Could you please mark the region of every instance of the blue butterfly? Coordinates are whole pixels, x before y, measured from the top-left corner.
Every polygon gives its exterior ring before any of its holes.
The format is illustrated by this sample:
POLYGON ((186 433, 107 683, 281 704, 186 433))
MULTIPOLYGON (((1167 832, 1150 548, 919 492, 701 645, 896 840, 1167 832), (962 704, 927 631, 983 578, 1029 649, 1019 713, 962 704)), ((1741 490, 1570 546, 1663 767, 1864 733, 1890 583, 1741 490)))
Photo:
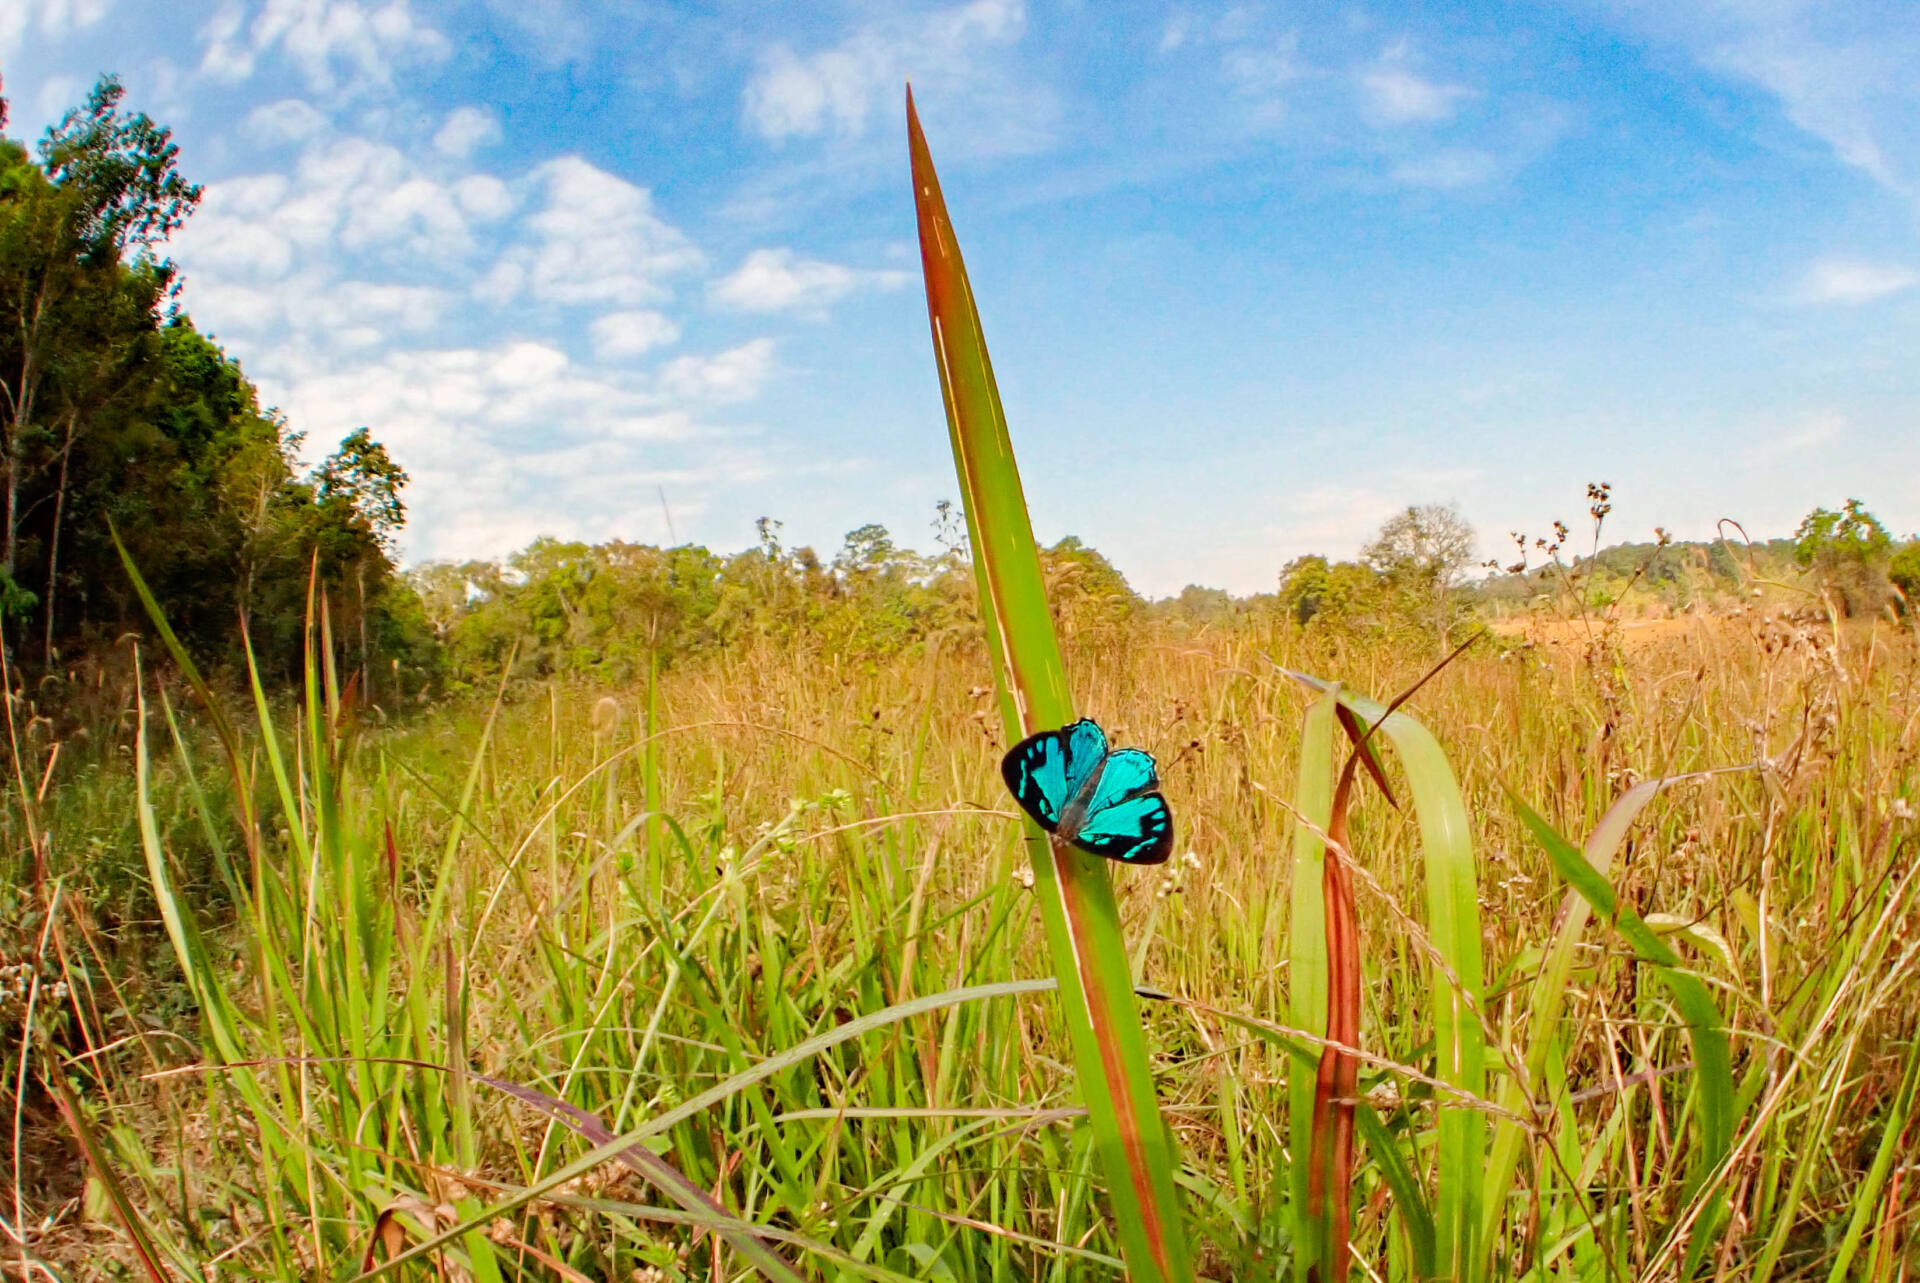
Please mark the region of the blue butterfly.
POLYGON ((1140 749, 1109 750, 1105 732, 1091 720, 1082 719, 1058 730, 1038 733, 1020 742, 1003 759, 1002 774, 1017 803, 1043 828, 1086 852, 1131 864, 1150 865, 1167 861, 1172 843, 1171 812, 1160 792, 1154 757, 1140 749))

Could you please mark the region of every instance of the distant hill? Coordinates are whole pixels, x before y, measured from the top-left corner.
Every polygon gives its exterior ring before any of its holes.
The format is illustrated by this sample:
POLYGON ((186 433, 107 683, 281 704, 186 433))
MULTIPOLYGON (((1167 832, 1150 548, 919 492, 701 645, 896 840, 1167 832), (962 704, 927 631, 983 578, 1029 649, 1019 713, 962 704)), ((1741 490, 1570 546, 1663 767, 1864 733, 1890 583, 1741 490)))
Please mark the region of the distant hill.
POLYGON ((1727 605, 1750 598, 1757 586, 1764 593, 1768 584, 1796 584, 1804 575, 1794 558, 1794 540, 1778 538, 1746 545, 1730 541, 1615 544, 1593 554, 1533 567, 1523 573, 1496 572, 1460 590, 1467 602, 1497 614, 1535 602, 1543 596, 1577 591, 1593 606, 1606 606, 1624 597, 1627 609, 1673 611, 1727 605))

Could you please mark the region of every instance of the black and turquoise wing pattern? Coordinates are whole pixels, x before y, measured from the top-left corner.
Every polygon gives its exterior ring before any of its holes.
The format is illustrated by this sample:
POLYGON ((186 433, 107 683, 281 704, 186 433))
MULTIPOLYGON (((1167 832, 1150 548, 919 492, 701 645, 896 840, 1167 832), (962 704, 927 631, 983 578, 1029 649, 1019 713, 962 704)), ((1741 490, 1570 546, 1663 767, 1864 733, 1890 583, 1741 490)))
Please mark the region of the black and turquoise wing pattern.
POLYGON ((1138 748, 1109 751, 1106 735, 1096 723, 1083 719, 1059 730, 1036 733, 1016 745, 1003 760, 1003 778, 1021 808, 1044 828, 1089 853, 1131 864, 1161 864, 1171 851, 1172 827, 1170 808, 1160 794, 1154 759, 1138 748))
POLYGON ((1069 839, 1075 845, 1094 854, 1129 864, 1150 865, 1163 863, 1169 858, 1172 842, 1172 824, 1170 808, 1160 793, 1150 793, 1136 796, 1089 813, 1079 828, 1069 839))
POLYGON ((1003 758, 1003 778, 1021 808, 1048 831, 1055 831, 1064 812, 1108 754, 1105 733, 1092 720, 1082 719, 1062 729, 1037 733, 1020 742, 1003 758))

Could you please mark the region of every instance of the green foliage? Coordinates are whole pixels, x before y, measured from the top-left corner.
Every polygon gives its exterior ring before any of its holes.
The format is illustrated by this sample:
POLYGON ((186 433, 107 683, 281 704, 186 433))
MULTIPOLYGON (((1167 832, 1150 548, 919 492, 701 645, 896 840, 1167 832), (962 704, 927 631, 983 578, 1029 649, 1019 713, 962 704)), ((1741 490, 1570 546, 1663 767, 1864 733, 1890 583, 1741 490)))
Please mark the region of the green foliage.
POLYGON ((1913 539, 1902 545, 1890 558, 1888 568, 1889 581, 1900 591, 1902 613, 1912 615, 1920 605, 1920 539, 1913 539))
POLYGON ((310 574, 329 595, 336 634, 364 667, 387 669, 386 698, 396 673, 409 690, 430 683, 435 666, 420 609, 394 574, 391 542, 405 514, 399 496, 407 476, 363 427, 309 477, 301 475, 298 434, 260 403, 242 369, 174 308, 175 270, 156 250, 192 214, 201 190, 181 176, 169 130, 123 108, 120 84, 108 76, 40 142, 38 163, 19 144, 0 138, 0 582, 6 646, 14 663, 51 670, 142 625, 142 614, 114 552, 110 530, 117 530, 188 648, 204 663, 239 668, 236 621, 245 618, 267 673, 289 678, 297 669, 310 574))
POLYGON ((1119 628, 1132 620, 1143 604, 1108 558, 1070 535, 1054 545, 1040 550, 1041 565, 1053 618, 1063 633, 1072 636, 1119 628))
POLYGON ((1296 558, 1281 571, 1278 601, 1282 611, 1301 626, 1316 625, 1321 628, 1372 629, 1379 627, 1384 577, 1370 567, 1357 562, 1330 563, 1325 557, 1315 554, 1296 558))
POLYGON ((896 546, 885 528, 871 524, 849 533, 840 554, 827 565, 809 548, 788 550, 779 543, 777 522, 763 518, 759 545, 728 557, 696 545, 662 548, 616 541, 596 545, 543 538, 501 562, 427 563, 405 576, 427 629, 445 646, 449 676, 465 686, 492 681, 509 654, 517 654, 520 676, 571 676, 620 683, 633 681, 651 667, 759 641, 828 649, 844 655, 877 656, 976 636, 970 578, 964 561, 951 555, 933 560, 896 546))
POLYGON ((1794 536, 1795 561, 1812 571, 1821 587, 1832 594, 1847 614, 1871 613, 1880 609, 1886 602, 1892 540, 1883 524, 1856 499, 1848 499, 1839 511, 1816 507, 1800 524, 1794 536))
MULTIPOLYGON (((406 573, 406 595, 417 602, 422 629, 444 646, 447 676, 466 689, 492 682, 512 653, 520 677, 562 676, 625 684, 662 665, 762 642, 848 657, 881 658, 920 648, 977 644, 980 635, 972 567, 952 546, 932 557, 899 546, 885 527, 871 523, 850 532, 830 562, 808 547, 789 549, 780 540, 780 522, 763 517, 756 546, 729 556, 695 545, 665 548, 615 541, 595 545, 544 538, 500 562, 428 563, 406 573)), ((1070 536, 1040 555, 1062 633, 1091 643, 1137 618, 1145 605, 1106 558, 1070 536)))
POLYGON ((95 84, 84 107, 68 112, 40 143, 41 164, 53 185, 71 199, 71 234, 101 262, 117 260, 130 249, 146 250, 178 229, 199 202, 202 188, 185 180, 176 169, 178 150, 169 130, 156 124, 143 113, 125 114, 118 109, 125 92, 116 77, 104 76, 95 84))
POLYGON ((1406 636, 1445 633, 1461 605, 1459 588, 1462 574, 1471 561, 1474 533, 1451 505, 1411 505, 1387 520, 1364 548, 1358 561, 1332 562, 1317 553, 1296 558, 1281 570, 1277 606, 1297 625, 1322 633, 1358 636, 1406 636))

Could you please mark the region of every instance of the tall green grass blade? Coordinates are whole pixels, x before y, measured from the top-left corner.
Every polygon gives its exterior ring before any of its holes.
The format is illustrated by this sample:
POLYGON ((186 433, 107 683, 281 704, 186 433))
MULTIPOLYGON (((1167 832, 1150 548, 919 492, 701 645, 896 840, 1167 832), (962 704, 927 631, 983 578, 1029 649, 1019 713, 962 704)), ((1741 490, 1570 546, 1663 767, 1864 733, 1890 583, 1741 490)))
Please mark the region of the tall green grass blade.
POLYGON ((1372 1107, 1363 1104, 1356 1110, 1356 1126, 1385 1182, 1392 1192, 1407 1239, 1416 1279, 1435 1278, 1436 1246, 1433 1218, 1419 1180, 1406 1162, 1392 1134, 1372 1107))
POLYGON ((143 674, 135 651, 136 704, 135 771, 137 822, 151 885, 166 933, 173 947, 187 985, 211 1031, 214 1046, 221 1057, 230 1061, 244 1058, 239 1021, 211 963, 190 909, 177 893, 160 836, 152 793, 152 772, 146 732, 148 713, 143 674))
MULTIPOLYGON (((1324 1030, 1327 1019, 1330 963, 1325 932, 1325 905, 1322 889, 1326 849, 1323 837, 1331 823, 1334 731, 1337 703, 1330 693, 1313 704, 1303 724, 1294 806, 1302 821, 1295 826, 1292 854, 1289 950, 1289 1008, 1291 1024, 1303 1030, 1324 1030)), ((1295 1279, 1301 1280, 1328 1255, 1328 1228, 1325 1213, 1310 1206, 1310 1155, 1314 1154, 1315 1075, 1298 1061, 1289 1067, 1288 1089, 1291 1162, 1288 1167, 1290 1219, 1293 1229, 1295 1279)), ((1317 1064, 1319 1053, 1316 1049, 1309 1064, 1317 1064)))
MULTIPOLYGON (((1508 795, 1520 817, 1558 872, 1655 972, 1672 995, 1682 1020, 1686 1023, 1694 1057, 1694 1095, 1702 1143, 1693 1166, 1692 1183, 1704 1185, 1725 1158, 1731 1146, 1737 1096, 1732 1075, 1730 1045, 1721 1013, 1704 983, 1684 967, 1682 960, 1640 916, 1619 900, 1610 884, 1583 855, 1509 788, 1508 795)), ((1713 1237, 1724 1193, 1717 1189, 1696 1223, 1681 1276, 1690 1277, 1695 1259, 1713 1237)))
MULTIPOLYGON (((1024 496, 975 301, 910 92, 907 105, 910 160, 933 347, 967 519, 981 606, 1008 743, 1073 720, 1073 710, 1024 496)), ((1185 1280, 1192 1275, 1175 1179, 1179 1157, 1159 1111, 1112 887, 1103 861, 1056 842, 1030 823, 1029 843, 1063 1010, 1124 1257, 1134 1280, 1185 1280)))
MULTIPOLYGON (((1528 1080, 1525 1084, 1508 1077, 1498 1099, 1509 1111, 1522 1112, 1529 1091, 1537 1095, 1546 1078, 1550 1060, 1561 1053, 1557 1032, 1578 947, 1593 908, 1578 890, 1569 890, 1553 937, 1546 950, 1529 998, 1527 1019, 1528 1041, 1524 1064, 1528 1080)), ((1707 771, 1644 780, 1626 791, 1612 804, 1589 835, 1583 851, 1586 860, 1601 877, 1606 878, 1614 855, 1634 821, 1659 792, 1672 785, 1721 773, 1707 771)), ((1490 1191, 1508 1191, 1527 1137, 1525 1129, 1511 1119, 1497 1121, 1488 1166, 1490 1191)), ((1483 1240, 1490 1255, 1495 1245, 1505 1211, 1503 1198, 1495 1196, 1484 1209, 1483 1240)))
POLYGON ((135 592, 167 651, 200 701, 235 771, 236 802, 243 810, 243 818, 250 818, 249 798, 240 775, 242 758, 238 734, 187 651, 171 627, 162 608, 144 579, 110 520, 109 533, 135 592))
MULTIPOLYGON (((800 1276, 749 1228, 732 1216, 722 1204, 666 1161, 637 1143, 619 1151, 615 1159, 634 1170, 688 1211, 709 1213, 714 1217, 717 1230, 736 1252, 766 1277, 785 1283, 801 1283, 800 1276)), ((475 1073, 470 1076, 561 1121, 592 1144, 600 1147, 616 1141, 615 1135, 599 1117, 564 1100, 508 1080, 475 1073)))
MULTIPOLYGON (((1465 804, 1449 761, 1434 736, 1411 717, 1320 679, 1289 671, 1288 675, 1317 692, 1330 693, 1395 746, 1405 773, 1418 827, 1427 883, 1427 930, 1437 957, 1429 961, 1429 986, 1434 1018, 1436 1077, 1469 1098, 1484 1098, 1486 1041, 1481 1022, 1484 990, 1478 887, 1465 804)), ((1440 1277, 1467 1280, 1480 1276, 1475 1244, 1486 1191, 1486 1117, 1479 1109, 1441 1103, 1438 1119, 1436 1190, 1433 1205, 1435 1267, 1440 1277)), ((1325 1021, 1323 1014, 1304 1028, 1325 1021)))
POLYGON ((930 1012, 969 1002, 1054 991, 1058 981, 1049 978, 977 985, 941 992, 893 1005, 846 1022, 766 1058, 603 1144, 432 1238, 416 1244, 356 1279, 370 1279, 389 1273, 401 1265, 432 1253, 475 1228, 550 1194, 649 1137, 658 1135, 745 1090, 828 1050, 873 1031, 930 1012))
POLYGON ((1829 1283, 1844 1283, 1868 1227, 1880 1208, 1881 1192, 1901 1152, 1909 1118, 1920 1089, 1920 1040, 1909 1045, 1902 1082, 1882 1124, 1882 1137, 1871 1168, 1853 1197, 1853 1213, 1829 1274, 1829 1283))

